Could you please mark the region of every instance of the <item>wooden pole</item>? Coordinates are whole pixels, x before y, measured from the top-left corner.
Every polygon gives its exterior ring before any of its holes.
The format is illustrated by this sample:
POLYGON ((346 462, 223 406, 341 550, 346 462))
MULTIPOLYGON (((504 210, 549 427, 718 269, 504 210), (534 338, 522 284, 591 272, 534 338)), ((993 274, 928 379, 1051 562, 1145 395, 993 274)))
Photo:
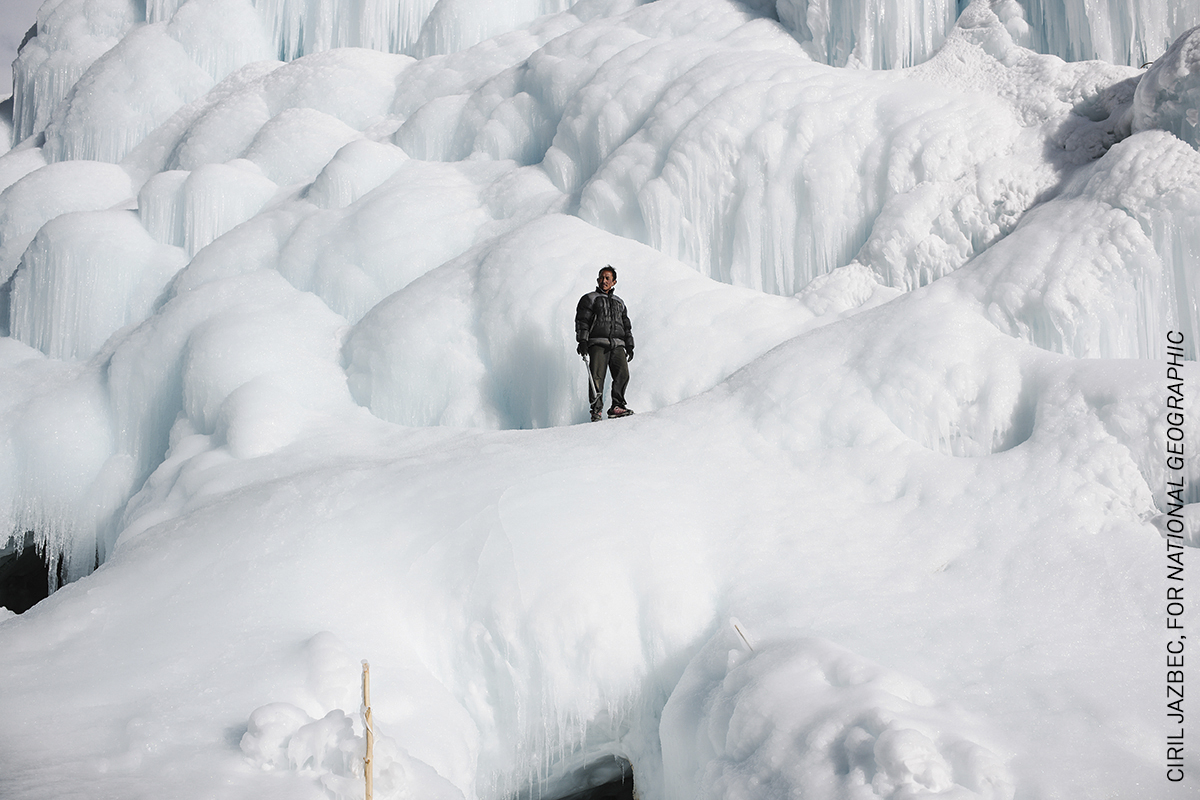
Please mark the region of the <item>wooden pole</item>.
POLYGON ((364 768, 365 782, 365 800, 372 800, 373 790, 372 759, 373 753, 373 734, 370 697, 370 686, 369 665, 367 661, 362 660, 362 685, 364 712, 365 746, 364 768))
POLYGON ((732 620, 732 624, 735 630, 746 644, 750 651, 754 652, 754 649, 741 627, 739 622, 736 619, 732 620))

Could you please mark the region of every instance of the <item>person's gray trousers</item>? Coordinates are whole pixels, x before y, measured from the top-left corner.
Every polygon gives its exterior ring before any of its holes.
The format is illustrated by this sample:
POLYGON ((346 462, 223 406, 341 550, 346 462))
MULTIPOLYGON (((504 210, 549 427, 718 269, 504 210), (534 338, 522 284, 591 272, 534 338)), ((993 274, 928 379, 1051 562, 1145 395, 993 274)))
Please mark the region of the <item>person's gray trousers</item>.
POLYGON ((617 346, 609 350, 600 345, 593 345, 588 349, 590 369, 595 389, 589 385, 589 397, 593 411, 601 411, 603 406, 603 392, 606 370, 611 371, 612 379, 610 407, 625 407, 624 392, 629 380, 629 371, 626 358, 626 352, 623 346, 617 346))

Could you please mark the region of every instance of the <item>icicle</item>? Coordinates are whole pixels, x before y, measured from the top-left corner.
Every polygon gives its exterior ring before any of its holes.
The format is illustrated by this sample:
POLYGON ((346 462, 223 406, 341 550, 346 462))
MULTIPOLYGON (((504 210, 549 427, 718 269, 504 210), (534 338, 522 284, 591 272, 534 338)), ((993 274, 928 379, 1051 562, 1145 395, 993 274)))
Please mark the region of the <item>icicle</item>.
POLYGON ((44 129, 78 80, 95 61, 119 43, 122 37, 144 19, 141 6, 133 0, 63 0, 56 4, 47 3, 39 13, 36 37, 27 43, 14 63, 14 142, 18 142, 44 129))
POLYGON ((96 353, 112 333, 124 326, 145 319, 171 276, 187 262, 182 252, 153 242, 133 213, 123 211, 81 212, 63 215, 45 224, 26 252, 13 282, 11 336, 57 359, 85 359, 96 353))
POLYGON ((67 212, 108 209, 126 201, 134 194, 129 175, 117 165, 86 161, 72 161, 43 166, 22 177, 0 195, 0 283, 6 282, 18 265, 22 255, 40 228, 51 219, 67 212))
POLYGON ((146 22, 151 23, 169 21, 187 0, 146 0, 146 22))
POLYGON ((171 170, 156 174, 144 184, 138 195, 138 210, 141 223, 153 239, 164 244, 182 247, 184 243, 184 224, 182 194, 183 184, 190 173, 182 170, 171 170))
POLYGON ((539 17, 568 10, 575 0, 510 0, 504 3, 477 3, 466 0, 443 0, 433 6, 423 24, 420 35, 411 52, 419 58, 460 51, 498 35, 523 27, 539 17))
POLYGON ((278 190, 276 184, 261 174, 254 165, 244 161, 237 161, 237 165, 213 164, 204 165, 191 173, 181 185, 181 199, 182 245, 190 257, 224 233, 258 213, 278 190))
POLYGON ((1179 220, 1168 214, 1152 218, 1152 237, 1155 249, 1162 260, 1163 279, 1160 284, 1147 286, 1140 294, 1140 337, 1144 345, 1141 357, 1161 359, 1166 356, 1164 332, 1170 329, 1184 332, 1186 360, 1198 360, 1197 339, 1200 334, 1200 231, 1195 224, 1194 218, 1179 220))
POLYGON ((116 162, 183 105, 203 95, 213 84, 212 77, 197 66, 180 43, 170 36, 165 23, 135 29, 115 47, 93 63, 47 126, 45 152, 48 161, 81 159, 116 162))
POLYGON ((295 0, 255 0, 254 4, 262 19, 278 58, 287 61, 336 47, 363 47, 394 53, 408 53, 413 50, 425 21, 438 0, 295 0))
POLYGON ((170 20, 167 30, 172 37, 179 41, 193 62, 206 71, 214 82, 218 82, 231 73, 249 63, 273 59, 275 51, 260 17, 248 0, 189 0, 170 20))
POLYGON ((862 65, 875 69, 891 69, 910 66, 924 61, 939 48, 957 17, 957 0, 923 0, 919 3, 908 0, 779 0, 776 5, 780 21, 812 54, 815 59, 833 66, 862 65))
POLYGON ((1031 27, 1033 49, 1056 55, 1069 61, 1097 59, 1130 66, 1139 67, 1158 58, 1176 38, 1200 21, 1200 10, 1193 3, 1116 0, 1017 0, 1026 11, 1025 15, 1031 27))
POLYGON ((116 515, 133 490, 129 458, 115 454, 110 409, 99 370, 92 366, 46 364, 39 384, 6 388, 23 394, 28 401, 13 407, 0 443, 0 458, 7 480, 0 480, 0 531, 34 532, 36 547, 52 566, 49 590, 90 573, 112 548, 116 515))

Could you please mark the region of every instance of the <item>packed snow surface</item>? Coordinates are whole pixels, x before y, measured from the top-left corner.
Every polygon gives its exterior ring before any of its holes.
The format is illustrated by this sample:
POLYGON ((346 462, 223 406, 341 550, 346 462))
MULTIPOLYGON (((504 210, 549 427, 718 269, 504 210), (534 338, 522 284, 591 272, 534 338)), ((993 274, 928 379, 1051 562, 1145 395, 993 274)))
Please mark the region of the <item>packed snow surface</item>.
POLYGON ((657 0, 313 0, 48 0, 17 63, 11 146, 0 165, 0 545, 31 533, 65 585, 21 616, 0 608, 0 797, 359 798, 364 790, 360 662, 371 662, 376 798, 481 799, 563 797, 627 758, 642 800, 1139 798, 1196 794, 1200 760, 1187 748, 1183 783, 1167 781, 1166 612, 1170 568, 1200 543, 1197 346, 1200 335, 1200 2, 997 0, 657 0), (572 338, 576 302, 611 263, 637 336, 627 419, 587 423, 587 379, 572 338), (1187 431, 1179 462, 1166 458, 1172 430, 1187 431))

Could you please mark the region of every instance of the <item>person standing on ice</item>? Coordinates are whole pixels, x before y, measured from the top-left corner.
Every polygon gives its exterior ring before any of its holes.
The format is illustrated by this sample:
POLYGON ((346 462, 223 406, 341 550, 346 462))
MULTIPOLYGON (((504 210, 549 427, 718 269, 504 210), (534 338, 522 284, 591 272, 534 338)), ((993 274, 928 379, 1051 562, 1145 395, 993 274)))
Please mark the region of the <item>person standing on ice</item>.
POLYGON ((600 421, 603 404, 603 393, 606 369, 612 376, 610 418, 627 416, 633 413, 625 404, 624 394, 629 378, 628 362, 633 359, 634 341, 625 303, 612 292, 617 282, 616 270, 607 264, 599 271, 596 289, 584 295, 578 302, 575 319, 577 351, 584 359, 590 373, 589 394, 592 421, 600 421))

